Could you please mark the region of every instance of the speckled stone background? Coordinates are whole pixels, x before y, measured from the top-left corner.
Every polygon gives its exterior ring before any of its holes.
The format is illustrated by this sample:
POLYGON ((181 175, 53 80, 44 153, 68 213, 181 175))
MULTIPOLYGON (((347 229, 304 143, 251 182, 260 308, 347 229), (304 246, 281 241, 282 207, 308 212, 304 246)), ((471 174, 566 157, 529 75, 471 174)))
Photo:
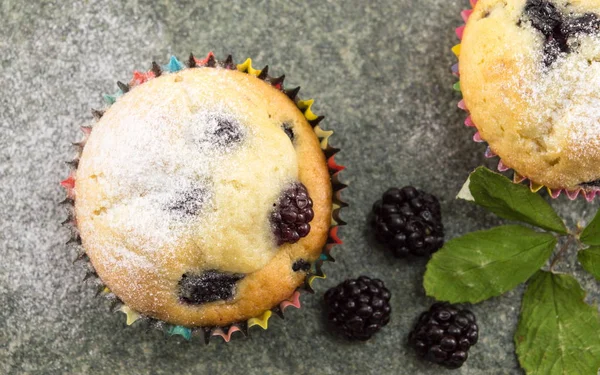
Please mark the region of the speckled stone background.
MULTIPOLYGON (((439 374, 447 371, 419 360, 406 345, 406 338, 415 317, 432 303, 421 288, 424 260, 396 260, 384 254, 370 239, 365 218, 373 201, 390 185, 414 184, 440 196, 448 238, 500 223, 495 217, 454 198, 470 171, 484 162, 484 146, 471 142, 472 131, 461 125, 465 115, 455 107, 459 97, 451 88, 455 80, 448 70, 455 60, 449 49, 457 42, 453 29, 461 23, 459 11, 468 5, 468 0, 381 0, 369 5, 367 1, 262 1, 242 2, 151 0, 113 1, 37 1, 1 0, 0 5, 0 374, 439 374), (76 252, 64 245, 69 233, 58 224, 67 216, 58 203, 65 196, 58 184, 69 170, 63 162, 74 153, 69 143, 80 138, 78 127, 91 121, 90 108, 102 107, 101 93, 115 91, 115 80, 127 80, 134 69, 147 69, 153 59, 165 64, 170 54, 186 57, 193 50, 199 57, 212 50, 220 57, 231 52, 239 63, 250 55, 259 67, 269 63, 271 73, 286 73, 288 84, 301 84, 303 97, 316 97, 316 112, 327 116, 324 127, 337 131, 332 142, 343 149, 338 160, 348 168, 343 177, 352 187, 344 193, 351 206, 343 213, 349 225, 340 231, 346 244, 335 249, 336 263, 327 265, 328 280, 316 282, 316 294, 304 296, 302 310, 291 310, 285 322, 275 317, 268 332, 253 327, 250 338, 239 338, 228 344, 216 339, 207 347, 196 341, 189 342, 138 326, 126 327, 122 313, 109 313, 104 302, 95 298, 91 286, 81 282, 84 270, 71 264, 76 252), (321 297, 326 289, 351 276, 362 274, 382 278, 393 292, 393 316, 390 324, 368 343, 348 343, 327 332, 322 319, 321 297)), ((523 287, 473 307, 480 321, 481 338, 466 365, 455 374, 520 374, 512 341, 523 287)), ((553 203, 570 221, 589 220, 597 206, 562 198, 553 203)), ((586 289, 598 298, 598 285, 575 264, 572 255, 564 270, 576 274, 586 289)))

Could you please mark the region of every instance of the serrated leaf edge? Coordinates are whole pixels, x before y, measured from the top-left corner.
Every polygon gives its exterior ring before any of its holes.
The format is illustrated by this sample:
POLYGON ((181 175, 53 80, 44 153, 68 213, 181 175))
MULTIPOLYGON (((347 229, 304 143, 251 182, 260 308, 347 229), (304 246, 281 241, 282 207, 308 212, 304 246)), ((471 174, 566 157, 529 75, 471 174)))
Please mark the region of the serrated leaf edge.
MULTIPOLYGON (((430 271, 430 263, 434 257, 439 256, 439 250, 432 257, 427 264, 423 279, 423 288, 425 289, 426 295, 440 301, 446 301, 452 303, 470 303, 475 304, 502 295, 515 288, 519 285, 528 282, 535 273, 539 271, 539 268, 536 270, 524 280, 507 290, 502 292, 496 293, 482 299, 455 299, 439 298, 432 294, 427 286, 429 285, 427 275, 430 271)), ((532 229, 522 225, 503 225, 484 230, 470 232, 462 236, 456 237, 446 243, 440 250, 441 252, 449 243, 462 238, 468 235, 480 232, 486 232, 495 229, 504 227, 508 228, 513 227, 520 227, 533 231, 532 229)), ((548 239, 554 243, 552 248, 555 248, 557 243, 557 238, 550 233, 546 232, 537 232, 535 233, 548 235, 548 239)), ((517 257, 523 253, 529 251, 533 248, 544 245, 541 242, 539 245, 531 247, 518 253, 513 257, 517 257)), ((454 257, 469 263, 476 263, 469 259, 458 257, 454 257)), ((504 260, 497 260, 484 265, 487 266, 494 263, 507 261, 506 259, 504 260)), ((462 273, 476 269, 483 268, 483 266, 478 267, 473 267, 462 273)), ((449 269, 438 266, 441 270, 454 271, 449 269)))
POLYGON ((600 222, 600 209, 594 216, 594 217, 585 227, 581 233, 579 238, 581 242, 587 245, 592 246, 600 246, 600 233, 595 236, 599 238, 598 242, 590 241, 590 237, 594 237, 595 233, 590 233, 592 225, 597 226, 600 230, 600 223, 596 223, 598 221, 600 222))
MULTIPOLYGON (((483 173, 489 173, 501 177, 501 180, 506 182, 504 190, 509 191, 509 189, 522 189, 528 195, 536 196, 542 202, 555 214, 556 218, 558 218, 562 228, 555 228, 541 224, 529 222, 527 219, 535 221, 526 215, 509 207, 512 212, 522 219, 515 219, 505 218, 503 219, 518 221, 549 231, 565 235, 569 233, 568 229, 565 224, 563 219, 558 214, 550 204, 536 193, 532 192, 523 185, 514 184, 505 176, 499 173, 493 171, 485 167, 481 166, 475 169, 469 176, 467 180, 468 184, 468 189, 473 202, 483 208, 497 216, 503 218, 503 217, 497 214, 486 207, 478 203, 475 199, 472 192, 470 182, 472 175, 480 171, 483 173)), ((529 200, 530 208, 535 211, 535 208, 529 200)), ((503 207, 503 205, 495 205, 495 207, 503 207)))
POLYGON ((583 258, 586 254, 592 253, 594 256, 598 256, 600 259, 600 246, 592 246, 585 249, 579 251, 577 255, 578 260, 584 270, 593 276, 598 281, 600 281, 600 273, 596 274, 593 270, 590 269, 588 264, 587 263, 583 258), (594 251, 598 251, 598 254, 595 254, 594 251))
MULTIPOLYGON (((530 287, 531 280, 540 274, 551 277, 558 276, 565 276, 569 277, 575 281, 578 288, 579 288, 576 292, 581 303, 593 309, 593 306, 585 302, 585 297, 587 296, 587 292, 583 288, 577 279, 570 274, 547 271, 540 269, 531 277, 528 283, 527 288, 522 298, 521 305, 519 312, 519 320, 513 338, 515 346, 515 353, 517 356, 519 364, 524 371, 528 374, 538 374, 538 370, 529 371, 522 363, 522 355, 519 354, 519 349, 520 341, 518 336, 523 312, 523 306, 524 299, 530 287)), ((552 294, 555 296, 556 283, 553 280, 552 285, 552 294)), ((558 318, 558 314, 556 302, 554 297, 554 312, 558 318)), ((560 332, 561 328, 557 318, 556 322, 557 326, 557 331, 560 332)), ((564 353, 563 347, 559 347, 561 353, 564 353)), ((564 359, 562 355, 560 358, 564 365, 564 359)), ((597 371, 597 374, 600 374, 600 366, 597 371)), ((558 360, 556 360, 552 367, 553 368, 558 360)), ((600 321, 600 316, 596 318, 600 321)))

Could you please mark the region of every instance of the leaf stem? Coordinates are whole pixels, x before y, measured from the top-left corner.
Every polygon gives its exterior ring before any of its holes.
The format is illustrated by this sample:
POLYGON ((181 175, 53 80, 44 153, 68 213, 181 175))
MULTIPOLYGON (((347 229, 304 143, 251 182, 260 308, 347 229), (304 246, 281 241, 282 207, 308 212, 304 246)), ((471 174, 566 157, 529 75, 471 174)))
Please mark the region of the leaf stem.
POLYGON ((557 262, 562 258, 564 254, 568 249, 570 245, 575 238, 576 237, 572 235, 568 235, 566 241, 553 259, 550 265, 550 271, 554 271, 553 270, 557 262))

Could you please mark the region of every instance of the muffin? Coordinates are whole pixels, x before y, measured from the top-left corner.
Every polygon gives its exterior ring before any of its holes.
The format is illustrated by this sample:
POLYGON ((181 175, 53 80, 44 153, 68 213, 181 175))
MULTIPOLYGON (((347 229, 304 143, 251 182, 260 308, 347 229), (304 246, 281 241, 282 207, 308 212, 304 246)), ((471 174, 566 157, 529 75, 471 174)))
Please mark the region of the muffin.
POLYGON ((320 263, 328 257, 330 244, 338 242, 331 211, 341 205, 334 191, 343 188, 333 176, 342 169, 332 160, 336 150, 327 146, 329 134, 317 125, 323 119, 314 115, 310 108, 312 101, 297 100, 298 89, 283 90, 283 77, 273 78, 268 75, 268 68, 253 70, 250 60, 236 66, 230 56, 220 63, 210 54, 204 61, 190 56, 187 67, 174 58, 163 68, 154 62, 148 73, 136 73, 128 84, 118 82, 119 92, 104 97, 111 106, 104 111, 94 111, 98 118, 85 141, 79 144, 82 149, 70 178, 64 182, 72 199, 76 237, 106 293, 124 305, 121 309, 130 316, 142 316, 177 327, 175 334, 183 328, 239 326, 281 305, 298 304, 296 290, 312 277, 320 274, 320 263))
POLYGON ((600 65, 600 2, 591 0, 479 0, 472 11, 462 13, 468 20, 465 27, 456 30, 463 41, 455 50, 459 57, 460 90, 463 96, 463 104, 470 114, 466 125, 475 125, 478 131, 474 138, 489 143, 488 155, 498 155, 501 159, 500 169, 512 168, 517 174, 516 179, 528 178, 535 189, 545 185, 554 195, 563 189, 575 196, 580 190, 593 197, 600 186, 600 65))

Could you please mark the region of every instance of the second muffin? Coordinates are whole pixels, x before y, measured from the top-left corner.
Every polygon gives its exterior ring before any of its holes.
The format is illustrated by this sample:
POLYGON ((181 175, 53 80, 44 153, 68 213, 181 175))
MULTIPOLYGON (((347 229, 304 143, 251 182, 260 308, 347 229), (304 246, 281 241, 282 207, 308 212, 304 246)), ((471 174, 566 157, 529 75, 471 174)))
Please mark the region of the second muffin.
POLYGON ((591 191, 600 188, 600 63, 600 18, 600 2, 589 0, 570 1, 562 0, 478 0, 463 32, 459 59, 460 87, 473 124, 477 127, 480 137, 488 143, 492 152, 500 156, 503 164, 535 183, 552 189, 581 190, 591 191))

